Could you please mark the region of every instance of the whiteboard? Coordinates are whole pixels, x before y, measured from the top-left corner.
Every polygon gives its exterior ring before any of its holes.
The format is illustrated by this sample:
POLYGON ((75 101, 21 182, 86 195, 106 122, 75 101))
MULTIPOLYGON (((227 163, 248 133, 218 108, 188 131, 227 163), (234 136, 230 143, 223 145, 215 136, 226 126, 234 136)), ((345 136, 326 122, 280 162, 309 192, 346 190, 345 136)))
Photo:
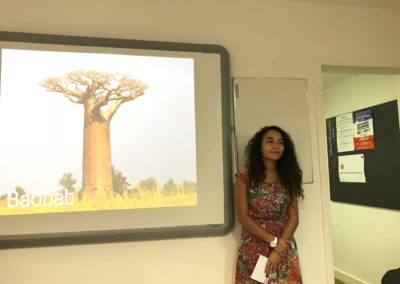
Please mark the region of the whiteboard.
POLYGON ((306 79, 280 78, 258 78, 241 77, 233 79, 234 94, 235 98, 234 112, 236 147, 236 169, 244 168, 245 162, 245 148, 250 138, 261 128, 267 125, 276 125, 284 129, 291 137, 295 145, 296 154, 301 168, 303 172, 303 183, 313 183, 313 177, 310 126, 307 83, 306 79))
MULTIPOLYGON (((215 45, 149 41, 8 32, 0 32, 0 142, 0 189, 0 248, 60 245, 219 235, 228 233, 234 224, 232 194, 231 100, 229 66, 229 53, 223 46, 215 45), (118 192, 112 181, 106 182, 111 194, 106 198, 79 198, 79 193, 83 191, 83 140, 86 114, 103 126, 107 123, 107 133, 111 138, 106 150, 111 154, 107 156, 93 147, 96 157, 103 156, 111 166, 97 172, 94 183, 101 183, 103 176, 110 175, 114 166, 127 180, 118 192), (133 98, 113 90, 124 83, 109 80, 113 75, 89 77, 96 72, 88 72, 78 78, 109 91, 93 92, 91 87, 75 88, 82 94, 66 91, 81 100, 69 100, 57 93, 50 95, 39 84, 44 78, 63 76, 77 70, 101 70, 96 74, 129 74, 148 85, 149 92, 133 102, 133 98), (60 176, 67 171, 76 179, 76 187, 60 200, 60 176), (114 118, 111 132, 103 107, 118 107, 117 101, 125 104, 114 118), (15 138, 15 133, 23 133, 33 139, 19 139, 18 143, 5 143, 4 137, 15 138), (87 98, 94 102, 97 113, 85 113, 87 98), (141 181, 154 180, 152 187, 141 186, 141 181), (31 117, 42 118, 40 123, 34 123, 31 117), (117 119, 127 128, 118 128, 117 119), (74 130, 67 132, 68 126, 74 126, 74 130), (78 147, 74 150, 66 150, 73 145, 78 147), (20 72, 16 78, 15 65, 20 72), (13 190, 20 184, 19 193, 13 190), (24 196, 24 204, 17 198, 24 196), (71 111, 72 101, 77 103, 71 111), (162 160, 164 154, 172 155, 162 160), (158 72, 165 72, 159 76, 154 76, 158 72), (149 64, 158 61, 157 66, 149 64), (28 110, 36 113, 30 116, 28 110), (72 117, 78 119, 72 124, 72 117), (51 169, 56 175, 49 175, 51 169), (65 121, 55 120, 64 117, 65 121), (56 198, 62 202, 53 202, 56 198)), ((91 158, 86 158, 94 165, 101 164, 91 158)), ((96 143, 104 138, 96 133, 96 143)), ((77 86, 74 81, 66 87, 77 86)), ((129 86, 128 90, 137 88, 129 86)))

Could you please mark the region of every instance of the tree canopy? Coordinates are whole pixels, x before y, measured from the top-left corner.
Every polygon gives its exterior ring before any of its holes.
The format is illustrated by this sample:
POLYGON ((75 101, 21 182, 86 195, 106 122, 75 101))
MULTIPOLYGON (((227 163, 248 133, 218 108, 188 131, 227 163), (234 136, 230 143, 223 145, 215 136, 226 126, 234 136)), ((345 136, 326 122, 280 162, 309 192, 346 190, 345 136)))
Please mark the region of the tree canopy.
POLYGON ((40 84, 47 89, 45 90, 64 94, 71 102, 80 104, 89 105, 94 109, 98 110, 103 119, 110 121, 115 112, 122 103, 133 100, 142 95, 147 86, 140 81, 132 78, 129 75, 117 73, 110 74, 110 73, 94 70, 79 70, 67 73, 62 77, 48 77, 40 84))

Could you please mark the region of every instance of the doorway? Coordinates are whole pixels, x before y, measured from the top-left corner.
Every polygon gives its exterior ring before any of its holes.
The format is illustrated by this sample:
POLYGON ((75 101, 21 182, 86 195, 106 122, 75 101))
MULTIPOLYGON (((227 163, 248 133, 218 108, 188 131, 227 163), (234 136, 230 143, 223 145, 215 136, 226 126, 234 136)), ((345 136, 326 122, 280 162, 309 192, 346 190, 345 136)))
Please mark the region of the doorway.
MULTIPOLYGON (((334 270, 335 278, 345 284, 380 283, 385 272, 399 266, 398 257, 400 253, 400 245, 397 240, 400 233, 400 211, 376 207, 353 204, 344 202, 330 201, 331 229, 332 234, 334 270)), ((400 99, 400 69, 339 67, 335 66, 324 66, 322 70, 324 119, 330 118, 383 103, 396 100, 399 107, 400 99)))

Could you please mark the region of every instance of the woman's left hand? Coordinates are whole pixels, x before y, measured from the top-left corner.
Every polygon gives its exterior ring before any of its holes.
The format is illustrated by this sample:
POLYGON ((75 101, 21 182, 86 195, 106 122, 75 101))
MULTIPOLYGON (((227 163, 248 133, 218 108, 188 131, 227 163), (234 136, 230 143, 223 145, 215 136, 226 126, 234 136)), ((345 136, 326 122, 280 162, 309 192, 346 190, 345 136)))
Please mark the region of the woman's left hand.
POLYGON ((287 241, 281 238, 279 238, 279 241, 277 247, 274 249, 277 250, 280 252, 283 252, 287 250, 289 247, 289 241, 287 241))
POLYGON ((269 275, 275 272, 276 269, 279 262, 280 262, 281 256, 277 251, 273 250, 272 250, 268 258, 267 264, 265 270, 266 274, 269 275))

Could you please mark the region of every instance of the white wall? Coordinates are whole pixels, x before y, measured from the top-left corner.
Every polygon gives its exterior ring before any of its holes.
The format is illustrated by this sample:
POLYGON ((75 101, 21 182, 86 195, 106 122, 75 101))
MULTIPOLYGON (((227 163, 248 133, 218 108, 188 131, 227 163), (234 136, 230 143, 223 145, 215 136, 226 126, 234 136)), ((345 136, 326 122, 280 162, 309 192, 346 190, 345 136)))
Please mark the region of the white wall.
MULTIPOLYGON (((347 280, 346 283, 380 283, 382 276, 387 270, 399 267, 400 245, 398 241, 400 234, 400 211, 335 202, 331 202, 332 233, 334 264, 339 279, 347 280)), ((358 75, 324 91, 324 106, 326 118, 394 100, 400 99, 400 75, 358 75)))
MULTIPOLYGON (((334 6, 282 0, 184 0, 85 0, 58 0, 0 0, 0 30, 167 41, 222 44, 230 51, 232 77, 262 76, 307 78, 309 84, 314 176, 314 183, 305 186, 306 197, 300 215, 300 226, 297 233, 304 283, 309 284, 333 283, 332 259, 329 216, 324 119, 322 109, 321 64, 375 66, 400 66, 399 40, 400 12, 380 9, 357 8, 346 6, 334 6)), ((195 283, 219 284, 232 283, 239 228, 223 237, 177 240, 133 242, 113 244, 24 249, 0 251, 0 268, 1 282, 9 284, 18 283, 94 283, 98 284, 115 283, 195 283)))

